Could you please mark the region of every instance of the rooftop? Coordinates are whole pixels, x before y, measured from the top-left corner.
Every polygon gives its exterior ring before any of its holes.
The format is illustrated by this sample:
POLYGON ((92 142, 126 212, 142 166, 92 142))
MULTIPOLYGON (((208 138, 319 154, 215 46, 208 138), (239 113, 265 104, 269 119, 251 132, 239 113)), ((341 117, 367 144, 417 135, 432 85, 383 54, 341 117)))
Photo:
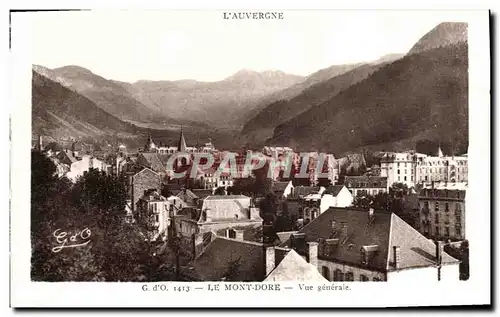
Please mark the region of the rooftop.
POLYGON ((275 191, 284 191, 290 182, 291 181, 286 181, 288 182, 273 182, 272 186, 272 190, 275 191))
POLYGON ((344 187, 344 185, 332 185, 334 186, 330 186, 325 190, 324 194, 330 194, 335 197, 337 196, 344 187))
POLYGON ((250 197, 242 195, 212 195, 206 197, 206 200, 226 200, 243 199, 250 199, 250 197))
MULTIPOLYGON (((382 212, 375 212, 373 218, 369 218, 368 212, 349 208, 330 208, 312 221, 297 233, 304 233, 306 241, 320 242, 318 257, 336 262, 348 263, 356 266, 369 268, 384 272, 395 270, 393 262, 393 246, 400 246, 400 264, 399 269, 432 266, 436 264, 436 248, 434 242, 426 238, 396 215, 392 213, 382 212), (373 246, 378 245, 378 251, 373 253, 368 264, 363 263, 363 259, 360 250, 365 246, 373 246), (329 253, 323 253, 325 243, 329 239, 338 239, 329 253), (342 233, 342 227, 345 223, 345 234, 342 233)), ((443 263, 457 263, 457 260, 443 252, 443 263)), ((293 237, 283 245, 292 245, 293 237)), ((299 248, 298 252, 305 252, 299 248)))
POLYGON ((184 270, 184 274, 195 280, 206 281, 220 281, 224 279, 232 281, 263 281, 265 274, 265 267, 263 254, 264 246, 260 243, 233 239, 217 236, 213 241, 209 243, 203 253, 190 264, 190 268, 184 270))
POLYGON ((299 281, 322 282, 328 282, 320 273, 316 267, 309 263, 301 256, 296 252, 294 250, 290 250, 276 267, 271 272, 266 278, 265 281, 299 281))
POLYGON ((468 182, 438 182, 440 183, 428 184, 424 185, 423 188, 426 189, 447 190, 467 190, 468 186, 468 182))

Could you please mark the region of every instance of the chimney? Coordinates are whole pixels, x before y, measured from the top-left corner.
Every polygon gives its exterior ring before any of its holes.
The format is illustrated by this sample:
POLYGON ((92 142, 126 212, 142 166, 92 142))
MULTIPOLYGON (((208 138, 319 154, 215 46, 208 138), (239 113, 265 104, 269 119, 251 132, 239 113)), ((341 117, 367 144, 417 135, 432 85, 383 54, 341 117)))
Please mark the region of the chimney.
POLYGON ((401 268, 400 267, 400 247, 398 246, 393 246, 393 255, 394 267, 397 269, 401 268))
POLYGON ((39 141, 38 139, 39 144, 38 145, 39 149, 37 150, 42 151, 43 149, 43 139, 42 135, 39 135, 39 141))
POLYGON ((369 224, 371 224, 374 218, 374 208, 371 208, 370 206, 368 213, 368 218, 369 224))
POLYGON ((238 230, 234 229, 235 235, 235 239, 243 241, 244 239, 244 230, 238 230))
POLYGON ((437 265, 439 265, 440 266, 442 261, 443 243, 442 241, 436 241, 436 259, 437 265))
POLYGON ((193 259, 195 259, 200 255, 203 250, 203 234, 193 234, 192 238, 193 248, 192 253, 193 259))
POLYGON ((266 248, 266 276, 270 274, 271 272, 275 267, 275 251, 274 247, 270 247, 266 248))
POLYGON ((307 253, 308 262, 317 268, 318 266, 318 243, 316 242, 308 242, 308 255, 307 253))

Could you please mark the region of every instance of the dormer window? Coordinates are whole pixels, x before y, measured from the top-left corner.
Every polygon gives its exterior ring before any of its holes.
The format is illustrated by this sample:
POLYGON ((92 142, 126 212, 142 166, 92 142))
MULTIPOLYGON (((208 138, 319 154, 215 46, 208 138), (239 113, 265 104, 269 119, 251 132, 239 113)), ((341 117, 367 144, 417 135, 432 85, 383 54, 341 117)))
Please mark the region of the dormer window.
POLYGON ((369 246, 364 246, 360 249, 361 255, 361 262, 366 265, 370 264, 370 262, 377 253, 379 249, 378 245, 367 245, 369 246))

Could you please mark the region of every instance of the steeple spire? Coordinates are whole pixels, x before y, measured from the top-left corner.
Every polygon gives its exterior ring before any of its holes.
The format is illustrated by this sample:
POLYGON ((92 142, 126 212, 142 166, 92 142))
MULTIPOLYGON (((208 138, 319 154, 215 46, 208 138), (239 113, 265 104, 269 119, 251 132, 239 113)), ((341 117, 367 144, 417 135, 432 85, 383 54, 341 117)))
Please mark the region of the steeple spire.
POLYGON ((181 152, 185 152, 187 147, 186 144, 185 137, 184 139, 183 128, 181 124, 180 140, 179 138, 178 147, 178 151, 181 152))
POLYGON ((156 148, 156 146, 152 139, 151 134, 149 134, 147 142, 145 146, 145 151, 154 151, 156 148))
POLYGON ((443 157, 444 156, 440 146, 440 145, 439 143, 438 150, 438 157, 443 157))

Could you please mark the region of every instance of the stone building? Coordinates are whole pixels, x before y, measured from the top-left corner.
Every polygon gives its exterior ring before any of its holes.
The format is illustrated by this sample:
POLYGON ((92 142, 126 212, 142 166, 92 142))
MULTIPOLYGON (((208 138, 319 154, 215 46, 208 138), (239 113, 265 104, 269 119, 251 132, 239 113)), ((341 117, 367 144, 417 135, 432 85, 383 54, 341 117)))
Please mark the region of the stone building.
POLYGON ((161 179, 159 174, 148 168, 144 168, 139 171, 127 173, 125 174, 127 180, 126 187, 128 195, 128 199, 130 200, 130 207, 134 213, 135 212, 136 206, 140 198, 144 195, 146 191, 151 190, 155 190, 159 192, 161 189, 161 179))
POLYGON ((466 213, 465 206, 467 183, 433 183, 432 185, 426 186, 420 190, 418 198, 420 222, 420 232, 427 237, 442 240, 465 240, 465 217, 466 213))
POLYGON ((361 196, 370 195, 374 196, 380 193, 384 193, 388 191, 387 181, 387 177, 371 176, 345 176, 344 184, 351 193, 353 197, 361 196))
POLYGON ((242 195, 229 195, 225 196, 209 196, 200 201, 198 206, 184 208, 174 217, 176 234, 182 238, 184 245, 190 245, 196 242, 196 239, 208 232, 212 232, 221 235, 227 235, 227 230, 236 229, 232 231, 235 236, 240 234, 243 235, 247 232, 253 232, 253 235, 262 236, 262 219, 259 214, 259 208, 254 207, 250 198, 242 195))
POLYGON ((455 156, 444 156, 440 148, 436 156, 430 156, 412 151, 401 153, 386 153, 381 160, 381 176, 387 177, 387 188, 391 187, 395 182, 405 184, 410 188, 420 185, 430 184, 432 182, 467 182, 468 178, 468 159, 467 155, 455 156))
POLYGON ((406 281, 412 285, 419 282, 442 280, 459 280, 459 261, 455 259, 443 251, 443 246, 426 238, 393 213, 381 212, 369 212, 346 208, 330 208, 299 231, 291 234, 290 238, 279 247, 290 247, 305 258, 314 258, 317 254, 317 268, 328 281, 406 281))

